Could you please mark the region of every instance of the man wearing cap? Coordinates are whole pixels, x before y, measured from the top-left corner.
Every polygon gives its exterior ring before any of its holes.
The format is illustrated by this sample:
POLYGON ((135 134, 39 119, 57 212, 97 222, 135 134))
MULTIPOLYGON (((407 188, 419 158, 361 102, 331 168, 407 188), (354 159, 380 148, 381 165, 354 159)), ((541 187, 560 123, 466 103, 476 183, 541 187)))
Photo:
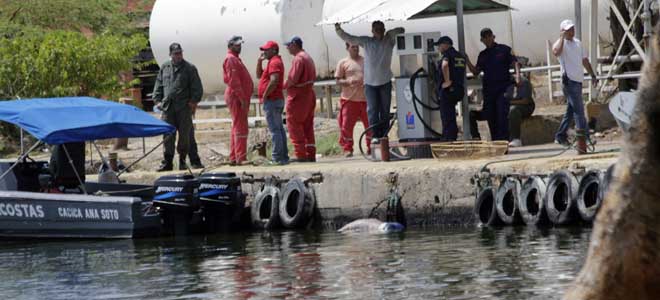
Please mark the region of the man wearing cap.
POLYGON ((247 150, 248 128, 248 115, 250 104, 250 100, 253 90, 253 83, 249 73, 239 56, 242 49, 243 39, 239 36, 233 36, 228 41, 228 48, 227 55, 223 64, 223 75, 224 81, 227 86, 224 95, 225 101, 232 117, 232 127, 230 145, 230 158, 231 164, 240 164, 246 160, 247 150))
POLYGON ((555 135, 555 142, 564 145, 568 145, 567 135, 567 131, 571 121, 575 118, 576 132, 576 138, 578 154, 585 154, 587 151, 586 141, 588 137, 588 128, 584 112, 584 106, 582 98, 582 84, 584 76, 583 66, 591 76, 593 86, 597 85, 598 81, 580 41, 575 37, 575 32, 574 23, 570 20, 563 20, 560 25, 560 37, 554 44, 552 49, 553 53, 559 60, 561 66, 562 78, 562 86, 563 92, 567 100, 567 109, 565 114, 555 135))
POLYGON ((296 158, 291 160, 295 162, 316 162, 316 151, 314 131, 314 117, 316 102, 316 98, 313 86, 316 76, 315 64, 310 55, 303 50, 303 42, 300 37, 294 36, 289 42, 285 43, 290 54, 294 56, 291 68, 284 86, 287 91, 286 108, 286 119, 291 141, 294 147, 294 151, 296 158))
POLYGON ((462 100, 464 96, 464 82, 466 65, 464 56, 457 51, 453 46, 453 41, 447 36, 443 36, 434 44, 437 45, 442 57, 438 70, 438 81, 437 94, 440 99, 440 109, 443 131, 443 140, 448 141, 453 141, 457 140, 458 130, 456 119, 456 104, 462 100))
MULTIPOLYGON (((183 59, 181 44, 173 43, 169 46, 170 60, 164 63, 161 67, 156 80, 153 93, 153 98, 157 106, 162 112, 162 119, 176 128, 178 133, 178 142, 176 149, 179 155, 179 170, 187 170, 186 157, 190 148, 190 131, 193 126, 192 115, 201 99, 203 92, 202 84, 196 67, 183 59)), ((164 136, 164 159, 158 171, 168 171, 173 169, 173 163, 176 133, 164 136)))
MULTIPOLYGON (((346 48, 349 54, 349 56, 339 61, 335 73, 336 82, 341 88, 341 95, 338 121, 340 128, 340 135, 339 142, 347 158, 353 156, 353 129, 358 119, 362 121, 364 128, 369 128, 366 98, 364 92, 364 86, 363 82, 364 76, 364 59, 360 54, 359 45, 346 43, 346 48)), ((371 151, 370 144, 371 132, 367 132, 367 152, 371 151)))
POLYGON ((271 134, 273 147, 271 158, 273 163, 283 165, 289 162, 286 132, 283 125, 282 115, 284 110, 285 105, 283 92, 284 70, 284 66, 281 58, 279 54, 279 45, 273 41, 268 41, 259 48, 263 52, 258 59, 256 74, 259 79, 258 94, 260 101, 263 105, 269 130, 271 134), (269 60, 264 70, 262 64, 263 60, 269 60))
POLYGON ((391 93, 392 87, 391 80, 393 75, 390 68, 393 48, 395 44, 395 39, 396 35, 406 32, 403 28, 399 27, 386 32, 384 23, 380 21, 374 21, 372 24, 372 37, 364 36, 356 36, 346 33, 341 27, 339 23, 335 24, 336 33, 343 40, 351 44, 356 44, 363 47, 365 51, 364 76, 365 93, 367 101, 369 123, 373 128, 373 143, 379 142, 379 139, 386 136, 389 125, 389 117, 391 102, 391 93))
POLYGON ((515 70, 515 83, 520 82, 520 67, 516 57, 512 50, 508 45, 495 43, 495 36, 490 28, 485 28, 480 31, 481 41, 487 47, 478 55, 477 65, 475 66, 467 59, 468 66, 473 74, 478 75, 482 70, 484 74, 482 82, 484 99, 483 108, 483 114, 488 122, 490 134, 493 141, 498 140, 509 141, 509 123, 508 116, 510 104, 509 100, 505 95, 506 91, 512 84, 509 69, 513 66, 515 70))

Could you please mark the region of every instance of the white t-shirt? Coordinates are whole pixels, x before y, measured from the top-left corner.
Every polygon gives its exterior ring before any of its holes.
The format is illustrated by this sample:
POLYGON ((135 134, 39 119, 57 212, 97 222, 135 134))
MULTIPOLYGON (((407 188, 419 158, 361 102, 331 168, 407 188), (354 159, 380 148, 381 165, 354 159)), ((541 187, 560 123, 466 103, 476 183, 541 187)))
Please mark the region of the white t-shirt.
POLYGON ((584 74, 582 60, 587 57, 587 53, 582 46, 580 40, 573 38, 573 40, 564 40, 563 50, 559 58, 562 73, 566 73, 570 80, 582 83, 584 78, 584 74))

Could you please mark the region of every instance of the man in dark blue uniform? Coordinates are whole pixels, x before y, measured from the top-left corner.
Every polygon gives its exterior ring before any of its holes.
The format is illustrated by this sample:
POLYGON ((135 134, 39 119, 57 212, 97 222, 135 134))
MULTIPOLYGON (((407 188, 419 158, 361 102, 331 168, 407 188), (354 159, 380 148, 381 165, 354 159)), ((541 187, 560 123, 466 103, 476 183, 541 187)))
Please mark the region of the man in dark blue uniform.
POLYGON ((503 44, 496 43, 492 30, 488 28, 483 28, 480 33, 482 43, 487 47, 480 53, 475 67, 468 58, 467 63, 471 72, 476 75, 483 71, 483 93, 484 97, 483 112, 488 123, 491 137, 491 140, 509 140, 509 123, 508 116, 510 103, 505 94, 511 83, 509 70, 513 64, 515 71, 515 82, 520 83, 520 68, 515 55, 510 47, 503 44))
POLYGON ((456 120, 456 104, 462 100, 464 96, 464 83, 466 67, 466 61, 463 55, 458 52, 453 46, 453 41, 447 36, 442 36, 435 44, 442 55, 438 68, 438 79, 437 94, 440 99, 440 111, 441 115, 443 140, 448 141, 456 141, 458 133, 458 128, 456 120))

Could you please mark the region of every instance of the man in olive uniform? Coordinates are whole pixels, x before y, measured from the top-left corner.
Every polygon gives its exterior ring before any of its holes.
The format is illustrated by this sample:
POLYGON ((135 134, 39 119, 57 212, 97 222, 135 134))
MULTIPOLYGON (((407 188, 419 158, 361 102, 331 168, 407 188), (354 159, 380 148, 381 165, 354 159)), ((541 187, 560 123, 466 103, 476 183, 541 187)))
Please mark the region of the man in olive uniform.
MULTIPOLYGON (((181 44, 173 43, 169 46, 170 61, 165 62, 161 67, 154 86, 153 98, 157 106, 162 112, 161 119, 177 128, 178 136, 178 143, 176 148, 179 155, 179 169, 183 170, 187 169, 186 160, 190 147, 190 134, 193 126, 192 119, 192 115, 201 99, 203 92, 202 85, 196 67, 183 59, 181 44)), ((172 161, 174 157, 174 153, 176 133, 171 136, 165 134, 164 153, 164 159, 158 171, 168 171, 173 169, 172 161)))

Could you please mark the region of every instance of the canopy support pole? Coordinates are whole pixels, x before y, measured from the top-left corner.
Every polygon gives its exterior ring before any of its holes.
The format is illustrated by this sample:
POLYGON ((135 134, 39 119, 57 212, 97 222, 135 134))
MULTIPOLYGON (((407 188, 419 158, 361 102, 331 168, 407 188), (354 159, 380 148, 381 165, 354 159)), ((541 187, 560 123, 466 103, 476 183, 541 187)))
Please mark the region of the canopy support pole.
POLYGON ((0 176, 0 180, 1 180, 8 174, 17 166, 19 162, 26 158, 29 154, 31 152, 36 149, 36 148, 42 144, 42 141, 38 141, 26 152, 21 154, 15 163, 7 170, 1 175, 0 176))
MULTIPOLYGON (((459 52, 465 54, 465 44, 464 21, 464 11, 463 0, 457 0, 456 3, 457 28, 458 36, 458 42, 459 52)), ((464 84, 464 96, 461 102, 461 111, 463 122, 463 139, 467 141, 472 139, 470 132, 470 116, 468 99, 467 94, 467 84, 464 84)), ((466 76, 463 81, 467 82, 466 76)))
MULTIPOLYGON (((593 68, 594 72, 598 75, 599 65, 597 54, 599 45, 598 26, 598 0, 591 0, 591 10, 589 18, 590 20, 590 53, 589 58, 593 68)), ((597 93, 597 89, 592 85, 590 85, 589 92, 589 100, 588 102, 592 103, 596 100, 597 93)))
POLYGON ((73 161, 65 144, 62 144, 62 148, 63 148, 67 157, 69 163, 76 176, 76 177, 80 184, 80 186, 86 196, 88 194, 86 190, 85 185, 80 176, 73 161))
POLYGON ((582 40, 582 21, 581 4, 581 0, 574 0, 574 6, 575 20, 574 24, 575 28, 575 37, 576 37, 580 40, 582 40))

